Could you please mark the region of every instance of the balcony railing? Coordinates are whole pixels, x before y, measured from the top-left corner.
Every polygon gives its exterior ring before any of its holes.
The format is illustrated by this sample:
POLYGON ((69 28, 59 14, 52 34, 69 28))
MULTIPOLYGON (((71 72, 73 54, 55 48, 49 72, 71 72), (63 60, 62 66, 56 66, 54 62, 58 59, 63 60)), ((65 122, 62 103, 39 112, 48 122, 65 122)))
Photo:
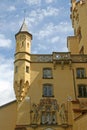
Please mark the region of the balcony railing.
POLYGON ((63 60, 71 60, 70 52, 53 52, 53 60, 58 60, 56 61, 60 60, 58 61, 63 60))

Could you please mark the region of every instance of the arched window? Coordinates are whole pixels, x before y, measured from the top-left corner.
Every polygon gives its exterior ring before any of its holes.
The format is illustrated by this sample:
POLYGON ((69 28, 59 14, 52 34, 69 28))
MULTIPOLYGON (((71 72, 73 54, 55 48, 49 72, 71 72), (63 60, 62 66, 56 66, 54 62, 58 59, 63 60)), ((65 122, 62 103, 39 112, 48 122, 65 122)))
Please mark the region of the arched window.
POLYGON ((43 96, 46 97, 52 97, 53 95, 53 88, 52 84, 43 84, 43 96))

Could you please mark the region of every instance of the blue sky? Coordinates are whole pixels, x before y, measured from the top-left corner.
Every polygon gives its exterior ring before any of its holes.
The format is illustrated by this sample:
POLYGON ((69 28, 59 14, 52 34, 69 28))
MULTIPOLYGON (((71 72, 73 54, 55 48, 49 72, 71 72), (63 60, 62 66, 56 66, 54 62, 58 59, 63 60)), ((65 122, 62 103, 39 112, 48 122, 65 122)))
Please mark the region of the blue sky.
POLYGON ((0 105, 4 104, 15 99, 13 88, 13 71, 14 63, 13 65, 14 60, 15 46, 15 35, 19 30, 24 19, 25 16, 26 20, 26 23, 29 29, 29 32, 32 33, 33 37, 32 44, 32 53, 37 54, 37 53, 44 54, 50 54, 54 51, 61 52, 68 51, 67 46, 67 36, 72 35, 73 35, 73 31, 71 22, 70 17, 70 9, 71 3, 70 5, 70 0, 3 0, 1 1, 0 2, 0 105))

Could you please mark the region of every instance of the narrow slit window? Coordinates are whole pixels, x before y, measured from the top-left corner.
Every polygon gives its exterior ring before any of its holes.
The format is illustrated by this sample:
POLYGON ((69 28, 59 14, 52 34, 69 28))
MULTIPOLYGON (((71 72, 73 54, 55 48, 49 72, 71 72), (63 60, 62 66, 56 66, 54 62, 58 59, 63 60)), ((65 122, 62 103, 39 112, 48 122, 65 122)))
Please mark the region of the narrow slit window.
POLYGON ((26 73, 29 73, 29 66, 26 66, 26 73))

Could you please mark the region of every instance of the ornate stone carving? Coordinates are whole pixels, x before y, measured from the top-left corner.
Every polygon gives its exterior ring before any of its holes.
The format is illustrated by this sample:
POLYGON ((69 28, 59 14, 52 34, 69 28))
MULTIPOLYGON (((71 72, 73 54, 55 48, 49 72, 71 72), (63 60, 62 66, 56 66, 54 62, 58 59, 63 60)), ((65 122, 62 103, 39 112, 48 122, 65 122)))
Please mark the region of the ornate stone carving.
POLYGON ((56 124, 57 122, 56 112, 60 111, 59 110, 59 107, 57 103, 57 100, 55 99, 45 98, 47 99, 42 98, 44 99, 41 99, 39 104, 38 105, 34 104, 36 103, 32 104, 31 112, 30 110, 31 118, 31 124, 38 124, 40 121, 42 125, 43 123, 43 125, 46 124, 56 124))
POLYGON ((67 115, 65 107, 65 106, 64 102, 61 106, 59 113, 60 113, 61 121, 62 124, 66 124, 67 122, 67 115))
POLYGON ((37 124, 37 123, 39 119, 39 112, 38 105, 37 105, 34 103, 33 105, 32 103, 32 107, 30 112, 31 116, 31 124, 37 124))

